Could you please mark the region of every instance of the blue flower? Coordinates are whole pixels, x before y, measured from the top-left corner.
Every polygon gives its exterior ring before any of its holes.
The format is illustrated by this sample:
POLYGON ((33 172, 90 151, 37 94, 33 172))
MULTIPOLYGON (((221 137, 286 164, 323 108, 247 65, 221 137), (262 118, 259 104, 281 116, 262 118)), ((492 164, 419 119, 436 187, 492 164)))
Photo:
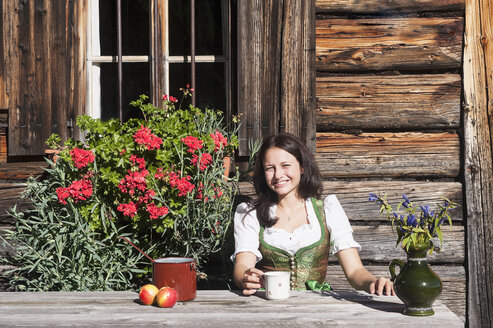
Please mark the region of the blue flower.
POLYGON ((417 227, 418 223, 417 219, 416 221, 416 216, 411 214, 409 214, 406 220, 407 225, 413 227, 417 227))
POLYGON ((369 201, 372 202, 378 201, 379 199, 377 195, 373 193, 369 193, 369 201))
POLYGON ((403 206, 407 208, 408 206, 409 208, 410 202, 410 201, 406 195, 404 194, 402 194, 402 198, 404 199, 403 206))
POLYGON ((432 211, 430 215, 430 209, 428 205, 424 206, 420 206, 421 209, 423 213, 423 215, 425 218, 429 217, 433 215, 433 213, 432 211))

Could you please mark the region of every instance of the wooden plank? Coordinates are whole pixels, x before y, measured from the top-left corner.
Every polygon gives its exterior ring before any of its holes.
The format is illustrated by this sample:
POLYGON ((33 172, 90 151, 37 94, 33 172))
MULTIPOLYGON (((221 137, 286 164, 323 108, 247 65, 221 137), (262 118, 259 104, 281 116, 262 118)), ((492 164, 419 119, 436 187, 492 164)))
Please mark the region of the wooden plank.
MULTIPOLYGON (((354 239, 362 246, 360 253, 361 260, 368 263, 388 263, 393 259, 397 258, 404 259, 406 258, 405 252, 399 248, 402 246, 396 246, 397 234, 392 231, 391 225, 369 225, 367 224, 363 226, 357 225, 352 225, 354 239)), ((464 227, 456 225, 451 227, 445 225, 442 230, 444 236, 443 247, 440 252, 435 252, 427 257, 430 263, 435 263, 455 265, 464 265, 465 250, 464 227)), ((328 261, 332 263, 337 262, 335 257, 331 257, 328 261)), ((434 246, 439 246, 438 240, 434 246)))
POLYGON ((335 72, 375 70, 417 70, 440 69, 455 69, 460 68, 462 56, 462 43, 463 17, 457 17, 450 18, 438 17, 422 18, 412 17, 394 18, 354 19, 337 18, 316 20, 316 71, 335 72))
POLYGON ((249 155, 248 139, 257 139, 264 135, 274 134, 278 132, 279 114, 277 108, 279 108, 279 79, 280 69, 279 65, 280 55, 280 25, 281 13, 280 2, 275 5, 274 1, 265 1, 257 0, 253 1, 239 1, 238 6, 238 35, 243 35, 238 40, 238 112, 242 117, 242 124, 239 131, 239 155, 249 155))
MULTIPOLYGON (((466 278, 464 266, 435 265, 431 265, 432 270, 436 272, 442 280, 443 285, 443 289, 438 299, 448 306, 450 310, 460 317, 464 322, 465 318, 466 290, 466 278)), ((336 264, 328 265, 326 279, 335 291, 346 290, 352 290, 353 288, 349 284, 340 265, 336 264)), ((365 267, 376 276, 383 276, 390 277, 388 265, 366 265, 365 267)))
POLYGON ((9 12, 5 10, 3 2, 0 2, 0 17, 2 21, 2 25, 0 28, 0 109, 8 109, 9 105, 9 98, 7 90, 8 90, 7 85, 7 81, 9 74, 9 69, 6 65, 5 58, 6 54, 5 49, 6 44, 4 44, 6 37, 3 23, 7 15, 9 15, 9 12))
POLYGON ((437 133, 403 132, 401 133, 363 133, 356 135, 344 133, 317 133, 317 152, 315 156, 323 177, 426 177, 457 177, 460 169, 460 150, 459 137, 456 133, 445 132, 437 133))
POLYGON ((7 150, 8 152, 7 143, 7 135, 6 131, 8 130, 0 128, 0 163, 6 163, 7 161, 7 150))
POLYGON ((151 20, 150 18, 151 32, 151 67, 152 81, 151 85, 152 91, 152 102, 155 106, 160 107, 162 106, 162 97, 163 90, 166 90, 165 83, 166 72, 165 69, 166 40, 167 31, 166 12, 167 8, 164 2, 160 1, 151 1, 150 4, 151 9, 150 12, 151 20))
POLYGON ((8 149, 7 144, 7 139, 8 117, 8 111, 4 110, 0 110, 0 163, 6 163, 7 161, 7 153, 8 149))
POLYGON ((371 14, 377 14, 381 15, 409 13, 430 12, 464 11, 464 0, 442 0, 438 1, 434 0, 400 0, 398 1, 392 0, 316 0, 316 13, 332 13, 371 14))
MULTIPOLYGON (((389 202, 393 205, 397 205, 402 199, 402 194, 406 194, 411 200, 417 204, 426 204, 432 207, 438 202, 441 202, 441 197, 446 197, 463 206, 462 195, 462 184, 457 182, 438 182, 416 181, 366 181, 324 181, 322 198, 324 198, 329 194, 335 194, 340 202, 351 222, 358 221, 386 222, 386 218, 381 216, 378 208, 375 204, 368 201, 368 196, 369 192, 386 194, 389 202)), ((243 181, 240 185, 240 195, 245 196, 254 197, 255 192, 252 184, 243 181)), ((455 224, 462 224, 463 216, 463 207, 453 210, 450 214, 455 224)))
POLYGON ((459 74, 424 74, 422 75, 371 75, 329 76, 317 77, 317 131, 326 131, 345 128, 368 129, 406 129, 459 128, 460 122, 461 78, 459 74))
POLYGON ((279 1, 239 1, 238 6, 238 34, 243 36, 238 40, 238 112, 243 117, 239 133, 240 144, 239 155, 245 156, 249 154, 248 139, 254 140, 284 131, 299 136, 313 151, 315 146, 315 110, 314 27, 314 5, 312 1, 293 0, 279 1))
POLYGON ((0 183, 0 195, 3 195, 0 198, 0 224, 7 223, 12 223, 12 217, 6 212, 10 209, 16 204, 18 204, 18 209, 25 209, 27 205, 27 200, 20 201, 18 197, 25 190, 26 184, 22 183, 0 183))
POLYGON ((67 122, 83 112, 85 99, 85 47, 86 41, 84 23, 87 1, 66 1, 32 1, 20 3, 12 2, 3 3, 9 15, 5 16, 4 27, 6 47, 6 65, 11 68, 9 75, 9 91, 10 103, 16 105, 9 108, 9 156, 41 155, 46 147, 45 141, 53 132, 57 133, 64 139, 77 134, 67 127, 67 122))
POLYGON ((315 26, 314 1, 292 0, 285 0, 282 27, 281 63, 280 82, 281 87, 280 94, 280 132, 288 132, 301 138, 310 151, 315 151, 315 139, 316 133, 315 122, 315 26))
POLYGON ((20 162, 0 163, 0 180, 26 180, 29 176, 40 177, 44 173, 44 169, 49 165, 44 161, 31 161, 29 162, 20 162))
POLYGON ((426 317, 414 317, 402 315, 403 303, 395 296, 375 296, 362 292, 349 291, 331 292, 303 291, 291 291, 291 296, 287 300, 269 301, 265 299, 264 292, 260 291, 251 297, 244 296, 238 291, 216 290, 198 290, 196 300, 185 302, 179 302, 172 308, 160 308, 153 306, 144 306, 139 304, 136 292, 77 292, 67 293, 59 292, 41 293, 19 292, 0 294, 0 320, 4 326, 70 326, 83 324, 90 326, 119 326, 130 327, 141 326, 152 327, 165 326, 188 327, 216 327, 220 326, 247 327, 318 327, 322 326, 339 327, 407 327, 414 326, 437 327, 463 327, 464 323, 440 301, 434 302, 435 315, 426 317))
POLYGON ((493 64, 490 58, 493 54, 491 43, 493 39, 492 24, 493 0, 467 0, 465 4, 466 12, 464 59, 463 71, 464 91, 464 109, 463 114, 464 136, 464 174, 467 217, 468 277, 468 291, 467 308, 468 326, 473 327, 493 327, 493 260, 493 220, 493 176, 492 149, 493 125, 487 124, 491 119, 493 105, 488 97, 488 89, 493 89, 493 78, 490 74, 493 70, 493 64))

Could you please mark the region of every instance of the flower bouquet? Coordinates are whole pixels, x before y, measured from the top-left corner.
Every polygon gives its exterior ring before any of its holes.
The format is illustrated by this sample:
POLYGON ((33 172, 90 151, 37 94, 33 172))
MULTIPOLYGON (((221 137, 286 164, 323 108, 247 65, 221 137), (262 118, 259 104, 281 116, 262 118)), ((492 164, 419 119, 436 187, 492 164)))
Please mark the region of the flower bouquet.
POLYGON ((427 205, 419 205, 412 203, 405 194, 401 195, 403 200, 397 205, 396 211, 393 210, 391 205, 387 202, 386 195, 380 196, 370 192, 368 201, 377 203, 380 207, 380 213, 386 216, 391 223, 393 228, 397 233, 397 240, 396 245, 402 242, 402 246, 407 250, 413 245, 420 243, 427 243, 435 238, 439 238, 441 250, 443 242, 443 235, 441 227, 446 221, 451 227, 452 223, 449 213, 450 210, 455 208, 459 205, 443 197, 443 204, 437 204, 437 208, 433 210, 427 205))
POLYGON ((385 196, 382 197, 370 192, 369 201, 377 203, 380 207, 380 213, 386 215, 398 237, 396 246, 401 243, 407 255, 407 263, 399 259, 392 260, 389 267, 396 295, 403 301, 406 306, 403 313, 407 315, 418 316, 426 316, 435 314, 432 305, 441 292, 443 285, 441 279, 431 268, 427 262, 426 256, 433 251, 433 239, 438 238, 440 242, 440 250, 443 242, 443 235, 441 227, 444 222, 452 223, 449 213, 451 209, 455 208, 459 205, 444 198, 443 203, 437 204, 437 208, 432 211, 428 205, 414 205, 406 195, 402 195, 403 200, 398 205, 395 212, 388 203, 385 196), (395 272, 396 267, 400 268, 399 274, 395 272))

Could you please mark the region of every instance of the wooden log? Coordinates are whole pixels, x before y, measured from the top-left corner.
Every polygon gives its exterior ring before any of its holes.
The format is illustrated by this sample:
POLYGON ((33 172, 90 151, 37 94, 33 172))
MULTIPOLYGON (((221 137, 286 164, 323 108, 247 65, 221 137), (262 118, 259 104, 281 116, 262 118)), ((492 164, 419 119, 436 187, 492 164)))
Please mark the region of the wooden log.
POLYGON ((464 90, 464 109, 463 114, 464 136, 464 178, 467 215, 468 280, 467 318, 469 327, 493 327, 493 260, 493 194, 493 175, 492 148, 493 126, 491 119, 493 104, 488 97, 488 89, 491 98, 493 85, 493 64, 490 58, 493 54, 493 49, 491 45, 493 41, 492 24, 493 0, 468 0, 465 2, 466 14, 463 76, 464 90))
POLYGON ((459 17, 449 18, 436 17, 426 18, 405 17, 401 18, 351 19, 340 18, 328 19, 319 19, 316 23, 316 71, 335 72, 373 70, 416 70, 439 69, 455 69, 460 68, 462 56, 462 42, 463 18, 459 17))
MULTIPOLYGON (((465 320, 466 290, 466 279, 464 266, 458 265, 460 266, 440 265, 432 264, 431 266, 432 270, 436 272, 442 280, 443 286, 442 294, 437 298, 450 308, 449 309, 459 316, 463 320, 465 320)), ((348 282, 340 265, 336 264, 328 265, 326 280, 335 291, 348 290, 353 290, 353 289, 348 282)), ((376 276, 390 277, 388 265, 366 265, 365 267, 376 276)))
POLYGON ((335 13, 339 14, 343 13, 362 14, 377 14, 381 15, 394 14, 428 12, 437 12, 460 11, 464 11, 464 0, 442 0, 438 1, 434 0, 400 0, 398 1, 392 0, 316 0, 315 4, 317 13, 335 13))
POLYGON ((0 193, 2 196, 0 199, 0 224, 7 223, 13 223, 13 218, 6 212, 12 208, 16 205, 18 210, 23 210, 27 208, 29 202, 23 198, 22 201, 19 197, 24 190, 25 190, 26 184, 22 183, 0 183, 0 193))
POLYGON ((403 132, 401 133, 363 133, 356 135, 341 133, 317 133, 317 152, 315 156, 323 177, 426 177, 457 177, 460 169, 460 149, 459 138, 457 134, 447 132, 437 133, 403 132))
POLYGON ((29 162, 22 162, 0 163, 0 180, 25 180, 31 176, 36 177, 40 177, 44 173, 44 169, 48 166, 47 162, 43 161, 33 161, 29 162))
MULTIPOLYGON (((399 203, 402 199, 402 194, 406 194, 412 202, 421 204, 434 205, 442 200, 441 197, 445 197, 463 206, 462 197, 462 187, 461 183, 453 182, 435 182, 413 181, 381 181, 324 181, 324 191, 321 198, 325 198, 329 194, 335 194, 340 202, 351 222, 358 221, 387 222, 386 218, 379 214, 379 208, 373 203, 368 202, 368 196, 369 192, 386 194, 390 204, 395 205, 399 203)), ((242 182, 240 185, 240 195, 245 196, 254 197, 255 194, 253 185, 247 182, 242 182)), ((452 220, 457 224, 462 224, 463 216, 463 211, 461 207, 451 211, 452 220)))
POLYGON ((326 76, 317 78, 317 131, 327 131, 335 129, 353 128, 362 129, 399 129, 420 128, 424 129, 441 128, 458 128, 460 124, 460 113, 461 81, 460 74, 424 74, 422 75, 398 75, 374 76, 362 75, 340 76, 326 76))
MULTIPOLYGON (((362 246, 360 253, 361 260, 368 263, 388 263, 394 258, 405 259, 406 255, 404 251, 400 249, 400 245, 396 246, 397 234, 393 231, 389 223, 388 225, 352 225, 354 239, 362 246)), ((435 263, 457 265, 464 265, 465 250, 464 227, 456 225, 451 227, 447 225, 442 228, 444 237, 442 250, 438 252, 434 252, 428 256, 428 262, 435 263)), ((331 257, 328 262, 337 262, 336 257, 331 257)), ((436 240, 434 243, 435 247, 439 247, 440 243, 436 240)))

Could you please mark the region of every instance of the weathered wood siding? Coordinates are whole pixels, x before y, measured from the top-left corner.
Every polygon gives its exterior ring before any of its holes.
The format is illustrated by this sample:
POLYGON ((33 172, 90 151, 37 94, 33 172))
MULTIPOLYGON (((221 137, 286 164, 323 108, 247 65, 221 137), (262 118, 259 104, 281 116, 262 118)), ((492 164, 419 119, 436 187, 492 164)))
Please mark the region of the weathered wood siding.
MULTIPOLYGON (((387 193, 394 204, 399 203, 402 194, 407 194, 413 201, 433 205, 445 196, 462 204, 463 182, 461 175, 461 75, 464 15, 464 2, 455 0, 444 1, 414 0, 394 1, 316 0, 316 158, 325 180, 325 193, 336 193, 346 211, 353 227, 355 238, 363 247, 360 253, 363 262, 379 274, 388 275, 388 264, 394 258, 405 258, 405 253, 395 247, 395 237, 387 221, 379 215, 378 207, 368 201, 368 192, 387 193)), ((464 319, 466 298, 464 218, 461 207, 453 213, 453 226, 444 228, 444 243, 442 251, 431 255, 428 260, 439 273, 447 272, 441 299, 464 319)), ((348 288, 335 261, 331 261, 327 279, 338 286, 348 288)))
POLYGON ((0 85, 6 85, 8 99, 9 127, 8 134, 9 144, 8 155, 41 155, 46 147, 44 143, 51 133, 56 132, 63 138, 72 135, 75 124, 75 117, 83 112, 86 86, 85 67, 86 32, 84 21, 86 14, 87 1, 2 1, 0 5, 0 13, 2 17, 3 57, 5 81, 0 80, 0 85))
POLYGON ((242 115, 242 124, 240 128, 240 155, 249 155, 248 139, 255 139, 284 131, 300 136, 311 150, 315 150, 315 70, 314 13, 314 2, 298 0, 251 0, 253 1, 238 1, 238 113, 242 115))
POLYGON ((467 228, 469 232, 467 240, 468 254, 467 260, 468 266, 468 301, 467 314, 470 327, 493 327, 493 179, 493 124, 492 120, 493 108, 493 0, 466 0, 466 16, 464 48, 464 105, 463 116, 465 141, 464 150, 465 155, 464 166, 466 207, 467 213, 467 228))

